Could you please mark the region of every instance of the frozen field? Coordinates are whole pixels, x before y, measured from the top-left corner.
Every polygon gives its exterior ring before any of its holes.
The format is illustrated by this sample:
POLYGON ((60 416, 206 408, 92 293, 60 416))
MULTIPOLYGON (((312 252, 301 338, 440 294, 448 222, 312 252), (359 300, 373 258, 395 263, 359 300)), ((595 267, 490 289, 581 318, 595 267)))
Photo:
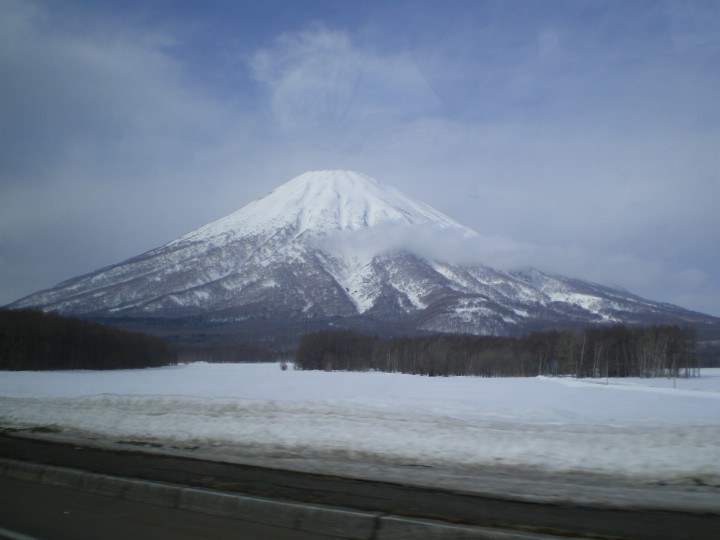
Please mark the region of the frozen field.
POLYGON ((304 457, 471 469, 497 465, 537 468, 550 472, 579 472, 618 476, 639 480, 720 484, 720 370, 704 370, 702 378, 673 380, 655 379, 589 380, 536 378, 488 379, 466 377, 434 378, 399 374, 281 371, 277 364, 192 364, 166 368, 104 372, 0 372, 0 426, 7 428, 47 427, 111 441, 142 441, 174 448, 216 448, 230 456, 269 457, 304 457))

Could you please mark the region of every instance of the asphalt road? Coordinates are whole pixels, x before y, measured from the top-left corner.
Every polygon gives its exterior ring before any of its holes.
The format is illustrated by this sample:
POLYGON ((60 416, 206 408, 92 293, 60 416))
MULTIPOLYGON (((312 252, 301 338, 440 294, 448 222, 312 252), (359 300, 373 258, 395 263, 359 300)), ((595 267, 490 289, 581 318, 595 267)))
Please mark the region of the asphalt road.
POLYGON ((656 511, 648 509, 627 509, 599 508, 570 504, 544 504, 477 495, 445 489, 432 489, 395 483, 360 480, 328 475, 313 474, 129 451, 106 450, 4 435, 0 435, 0 456, 50 465, 57 465, 113 475, 238 492, 261 496, 339 506, 398 515, 442 520, 452 522, 597 538, 676 539, 720 539, 720 515, 677 511, 656 511))
POLYGON ((41 540, 156 540, 162 538, 171 538, 175 540, 219 539, 286 540, 331 540, 327 537, 266 525, 122 500, 75 491, 69 489, 0 476, 0 538, 12 539, 22 535, 41 540))

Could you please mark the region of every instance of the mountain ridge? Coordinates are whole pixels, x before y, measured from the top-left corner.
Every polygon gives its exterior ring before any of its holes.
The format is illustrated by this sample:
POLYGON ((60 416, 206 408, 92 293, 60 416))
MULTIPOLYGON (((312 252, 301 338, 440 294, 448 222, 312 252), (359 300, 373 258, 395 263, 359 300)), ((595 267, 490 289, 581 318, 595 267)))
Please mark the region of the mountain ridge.
POLYGON ((340 326, 381 333, 449 332, 479 334, 512 334, 535 328, 620 322, 632 324, 669 323, 720 326, 720 319, 643 298, 623 290, 531 269, 512 271, 497 270, 480 264, 459 263, 420 253, 423 243, 452 243, 471 250, 480 233, 378 181, 356 172, 327 170, 306 172, 235 212, 185 234, 157 248, 117 264, 66 281, 53 288, 30 295, 8 306, 12 308, 35 308, 115 322, 152 320, 169 331, 183 334, 183 321, 190 320, 193 334, 234 333, 254 336, 260 327, 264 333, 301 333, 306 329, 340 326))

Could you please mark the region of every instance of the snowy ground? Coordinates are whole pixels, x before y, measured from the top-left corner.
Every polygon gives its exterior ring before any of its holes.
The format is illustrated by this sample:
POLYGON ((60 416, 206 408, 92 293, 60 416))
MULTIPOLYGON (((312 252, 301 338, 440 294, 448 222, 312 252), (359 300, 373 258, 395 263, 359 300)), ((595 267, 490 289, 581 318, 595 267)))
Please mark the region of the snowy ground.
POLYGON ((41 426, 111 441, 141 441, 177 448, 215 448, 230 456, 265 457, 309 456, 313 458, 466 469, 506 466, 560 473, 581 472, 624 477, 632 480, 720 484, 720 370, 705 369, 700 379, 672 379, 586 380, 537 378, 487 379, 467 377, 433 378, 400 374, 281 371, 277 364, 192 364, 166 368, 104 372, 0 372, 0 428, 22 428, 41 426))

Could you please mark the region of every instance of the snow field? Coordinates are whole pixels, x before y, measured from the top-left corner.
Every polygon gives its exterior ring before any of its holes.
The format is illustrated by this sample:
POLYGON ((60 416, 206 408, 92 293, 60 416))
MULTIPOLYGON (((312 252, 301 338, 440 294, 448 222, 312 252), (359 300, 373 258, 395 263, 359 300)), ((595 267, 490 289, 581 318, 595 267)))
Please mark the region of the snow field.
POLYGON ((470 469, 492 466, 527 467, 553 472, 579 472, 621 476, 646 481, 698 482, 718 485, 720 478, 720 370, 703 370, 703 378, 677 380, 649 379, 597 380, 533 378, 486 379, 469 377, 433 378, 399 374, 281 371, 277 364, 193 364, 165 368, 103 372, 77 371, 55 372, 0 372, 0 426, 5 427, 51 426, 61 430, 114 441, 142 441, 180 448, 215 448, 230 456, 267 457, 289 456, 470 469))

